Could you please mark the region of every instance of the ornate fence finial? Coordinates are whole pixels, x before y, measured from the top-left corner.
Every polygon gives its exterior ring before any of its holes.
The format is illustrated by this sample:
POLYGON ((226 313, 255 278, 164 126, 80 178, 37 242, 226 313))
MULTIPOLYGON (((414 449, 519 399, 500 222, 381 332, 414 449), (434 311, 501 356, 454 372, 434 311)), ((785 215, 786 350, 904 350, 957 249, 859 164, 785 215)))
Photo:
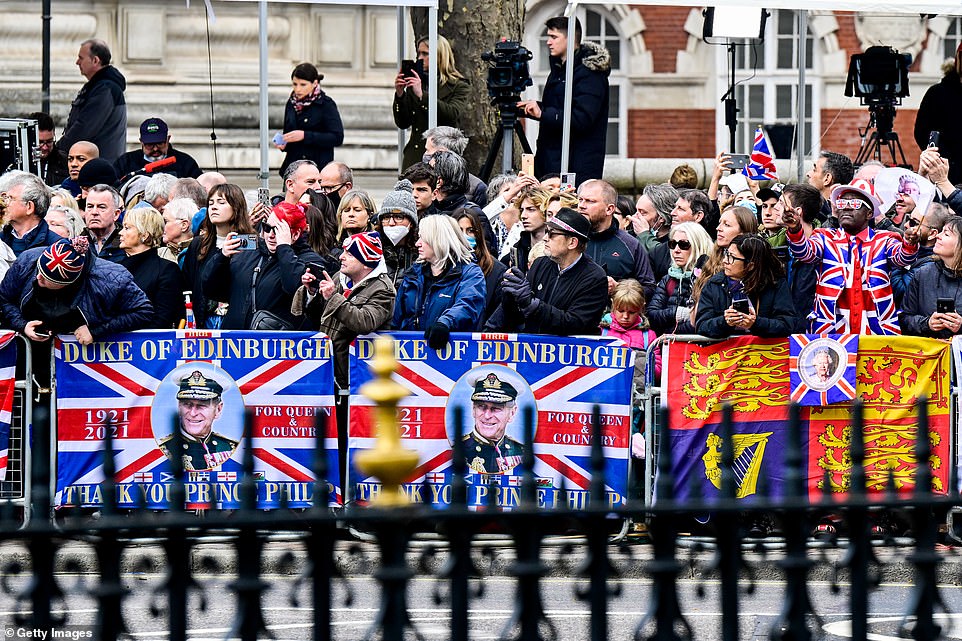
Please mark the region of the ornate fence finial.
POLYGON ((375 357, 372 362, 371 368, 376 378, 361 387, 359 392, 376 403, 375 422, 377 429, 376 443, 373 449, 358 453, 355 458, 357 467, 366 475, 378 478, 381 482, 381 492, 372 500, 372 504, 382 507, 402 506, 410 502, 400 488, 401 482, 413 472, 419 460, 417 452, 402 448, 396 410, 398 402, 410 393, 404 387, 390 378, 398 365, 394 355, 394 342, 391 337, 378 337, 375 342, 375 357))

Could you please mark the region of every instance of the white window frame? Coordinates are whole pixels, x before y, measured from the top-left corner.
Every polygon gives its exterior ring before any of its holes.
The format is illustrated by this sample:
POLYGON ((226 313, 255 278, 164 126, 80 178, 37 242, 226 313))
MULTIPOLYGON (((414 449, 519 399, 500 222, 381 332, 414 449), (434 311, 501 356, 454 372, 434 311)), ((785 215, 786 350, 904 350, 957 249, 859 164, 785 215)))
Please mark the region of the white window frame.
MULTIPOLYGON (((761 122, 745 121, 744 113, 747 107, 742 101, 738 101, 739 121, 744 123, 746 130, 744 139, 736 139, 737 153, 750 153, 752 138, 755 126, 772 124, 786 120, 776 118, 776 85, 790 85, 797 91, 798 79, 798 68, 777 69, 776 15, 767 18, 765 40, 755 47, 764 47, 765 67, 759 66, 752 75, 750 60, 750 46, 738 47, 743 48, 747 66, 736 68, 735 81, 738 86, 765 86, 763 106, 764 115, 761 122)), ((728 61, 728 46, 714 44, 716 68, 716 87, 719 101, 716 108, 716 148, 718 152, 729 151, 730 134, 725 122, 725 107, 720 98, 728 90, 730 79, 728 61)), ((809 28, 812 41, 812 67, 806 70, 806 85, 811 87, 812 96, 811 125, 810 137, 806 137, 807 151, 817 148, 820 137, 820 111, 822 87, 818 39, 809 28)), ((794 112, 790 121, 795 122, 794 112)))

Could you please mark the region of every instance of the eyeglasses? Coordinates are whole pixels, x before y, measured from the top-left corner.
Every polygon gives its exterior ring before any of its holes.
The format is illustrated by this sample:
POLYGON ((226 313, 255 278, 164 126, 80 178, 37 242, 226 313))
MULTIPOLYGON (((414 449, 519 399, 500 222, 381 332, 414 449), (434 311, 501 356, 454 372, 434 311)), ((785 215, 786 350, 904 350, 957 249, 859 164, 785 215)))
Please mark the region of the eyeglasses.
POLYGON ((675 248, 679 248, 684 251, 690 250, 692 246, 690 241, 684 240, 668 240, 668 246, 670 250, 674 250, 675 248))
POLYGON ((835 200, 835 206, 837 210, 857 210, 863 207, 868 207, 867 203, 860 199, 846 199, 840 198, 835 200))
POLYGON ((739 257, 734 255, 727 250, 725 250, 723 254, 723 258, 724 262, 733 263, 731 262, 740 261, 745 262, 747 259, 743 257, 739 257))
POLYGON ((941 229, 929 225, 919 220, 910 217, 904 221, 907 227, 925 227, 931 230, 941 231, 941 229))
POLYGON ((381 221, 390 221, 396 223, 400 223, 404 222, 407 218, 406 214, 398 213, 385 213, 380 216, 381 221))
POLYGON ((54 139, 53 138, 46 140, 40 140, 39 138, 37 143, 39 147, 49 147, 54 145, 54 139))
POLYGON ((315 190, 323 194, 328 194, 338 190, 344 186, 347 182, 342 182, 337 184, 331 185, 316 185, 315 190))
POLYGON ((261 232, 267 234, 274 233, 276 230, 276 226, 263 222, 259 223, 259 228, 261 232))
POLYGON ((557 236, 568 236, 568 234, 558 230, 548 230, 545 234, 546 239, 547 238, 551 238, 557 236))

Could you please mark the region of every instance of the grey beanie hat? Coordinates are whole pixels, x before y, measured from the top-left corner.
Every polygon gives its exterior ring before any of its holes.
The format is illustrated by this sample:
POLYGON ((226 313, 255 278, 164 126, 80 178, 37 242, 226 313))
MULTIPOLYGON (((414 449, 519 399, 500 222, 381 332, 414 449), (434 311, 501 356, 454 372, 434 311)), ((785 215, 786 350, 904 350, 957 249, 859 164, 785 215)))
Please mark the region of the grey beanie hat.
POLYGON ((378 218, 386 214, 395 213, 401 213, 408 217, 414 225, 418 223, 417 207, 413 195, 413 184, 404 178, 396 183, 394 190, 388 193, 385 197, 378 213, 378 218))

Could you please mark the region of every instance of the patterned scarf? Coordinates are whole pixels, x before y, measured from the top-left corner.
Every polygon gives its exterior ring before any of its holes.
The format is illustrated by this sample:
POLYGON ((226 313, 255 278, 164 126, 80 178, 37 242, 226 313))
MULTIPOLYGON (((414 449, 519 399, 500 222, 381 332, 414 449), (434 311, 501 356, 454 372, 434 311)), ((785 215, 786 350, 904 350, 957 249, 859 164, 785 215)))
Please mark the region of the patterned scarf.
POLYGON ((293 105, 297 113, 300 113, 304 108, 309 106, 322 95, 319 83, 314 88, 313 92, 304 99, 298 100, 295 96, 293 92, 292 93, 289 100, 293 105))

